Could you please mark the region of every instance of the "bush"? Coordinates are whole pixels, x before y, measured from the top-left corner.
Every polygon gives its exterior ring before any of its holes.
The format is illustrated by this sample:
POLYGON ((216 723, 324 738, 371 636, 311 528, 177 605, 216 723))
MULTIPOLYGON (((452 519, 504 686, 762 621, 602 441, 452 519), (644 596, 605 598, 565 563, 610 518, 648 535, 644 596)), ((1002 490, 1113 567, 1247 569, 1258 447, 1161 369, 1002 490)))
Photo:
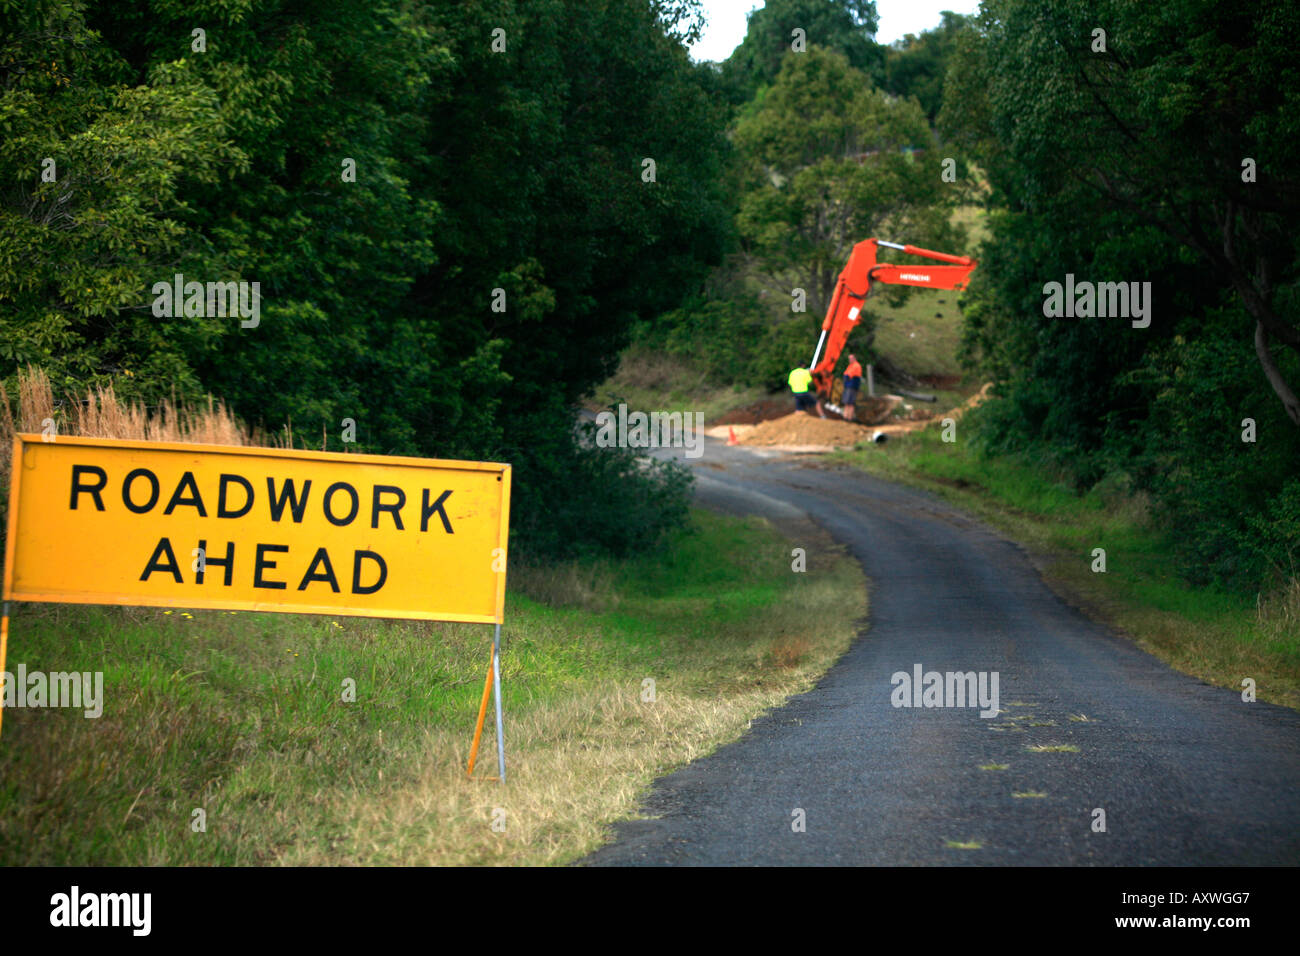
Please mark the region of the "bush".
POLYGON ((683 465, 648 458, 631 449, 594 447, 594 424, 584 423, 554 440, 513 455, 516 472, 512 505, 512 548, 527 561, 565 560, 606 555, 621 558, 656 547, 666 533, 685 524, 691 502, 693 477, 683 465))
MULTIPOLYGON (((1140 458, 1142 479, 1154 494, 1159 516, 1173 536, 1186 563, 1186 575, 1195 583, 1215 582, 1246 592, 1267 589, 1295 571, 1300 550, 1300 430, 1288 419, 1261 372, 1249 342, 1227 330, 1246 321, 1238 309, 1218 309, 1207 312, 1203 334, 1192 342, 1179 337, 1151 358, 1151 368, 1158 390, 1147 425, 1145 450, 1140 458), (1254 420, 1255 441, 1243 441, 1243 419, 1254 420)), ((1278 356, 1290 381, 1300 380, 1300 364, 1287 356, 1278 356)))
POLYGON ((689 299, 682 307, 663 314, 655 323, 642 326, 636 341, 646 347, 657 348, 690 361, 706 373, 711 381, 725 385, 758 385, 771 389, 782 388, 791 369, 809 359, 813 340, 811 324, 806 316, 793 314, 786 320, 773 320, 770 308, 756 296, 741 294, 718 299, 700 295, 689 299))

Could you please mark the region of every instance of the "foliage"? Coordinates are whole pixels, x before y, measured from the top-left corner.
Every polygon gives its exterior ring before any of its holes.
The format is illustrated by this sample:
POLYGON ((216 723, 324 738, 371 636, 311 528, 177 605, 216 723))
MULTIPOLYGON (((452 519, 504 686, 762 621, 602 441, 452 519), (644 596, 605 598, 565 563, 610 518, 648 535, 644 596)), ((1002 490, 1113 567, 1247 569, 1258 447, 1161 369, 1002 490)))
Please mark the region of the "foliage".
MULTIPOLYGON (((1149 436, 1137 459, 1161 506, 1161 523, 1168 528, 1193 582, 1219 580, 1249 591, 1281 583, 1300 572, 1300 475, 1300 433, 1276 404, 1266 381, 1257 373, 1255 357, 1232 342, 1231 329, 1240 319, 1236 308, 1211 309, 1204 317, 1207 327, 1197 339, 1177 337, 1147 363, 1157 392, 1148 426, 1149 436)), ((1300 372, 1300 362, 1294 362, 1289 371, 1300 372)))
MULTIPOLYGON (((561 540, 554 497, 572 492, 555 482, 567 454, 577 474, 595 474, 570 440, 574 403, 608 374, 633 322, 674 307, 722 254, 731 223, 725 199, 727 146, 715 73, 691 63, 681 42, 698 28, 695 0, 403 0, 377 7, 327 0, 303 8, 290 0, 155 0, 133 5, 87 0, 39 0, 29 7, 5 8, 0 29, 0 344, 10 371, 29 361, 47 367, 60 390, 112 383, 125 399, 218 394, 244 419, 271 429, 291 422, 295 433, 337 448, 343 418, 355 420, 360 451, 511 460, 516 466, 518 509, 538 512, 521 526, 525 543, 561 540), (256 328, 225 318, 154 316, 151 286, 179 272, 196 281, 240 280, 260 283, 263 308, 256 328), (43 156, 57 160, 56 181, 41 182, 43 156)), ((628 542, 664 525, 638 511, 624 520, 628 542)))
POLYGON ((934 124, 943 101, 945 77, 960 34, 974 18, 943 10, 941 24, 932 30, 923 31, 919 36, 910 34, 893 44, 886 52, 882 87, 892 95, 916 97, 930 122, 934 124))
POLYGON ((592 423, 583 423, 574 431, 544 438, 528 457, 532 476, 527 507, 515 509, 514 524, 534 553, 559 558, 583 558, 604 555, 624 557, 653 548, 668 531, 683 525, 691 504, 692 476, 684 466, 643 456, 634 449, 595 447, 592 423))
POLYGON ((640 333, 638 344, 689 360, 705 374, 709 382, 721 385, 758 385, 773 390, 784 388, 791 368, 807 360, 809 346, 806 323, 790 313, 774 321, 771 307, 758 295, 744 293, 733 288, 694 295, 678 308, 664 314, 640 333))
POLYGON ((839 53, 855 68, 880 77, 884 56, 883 51, 874 41, 878 18, 874 0, 769 0, 750 13, 745 37, 723 66, 723 75, 738 103, 750 100, 762 89, 774 83, 782 67, 784 55, 792 50, 797 30, 801 30, 808 49, 816 46, 839 53))
MULTIPOLYGON (((172 390, 187 397, 198 393, 195 357, 216 349, 227 331, 181 318, 154 318, 144 295, 156 277, 204 262, 203 239, 186 220, 188 188, 220 189, 228 171, 247 166, 246 154, 229 142, 218 96, 186 61, 161 63, 145 85, 102 85, 91 78, 105 58, 77 3, 52 3, 9 10, 0 30, 0 314, 0 358, 12 373, 30 363, 43 367, 60 390, 118 382, 123 396, 172 390)), ((205 264, 213 279, 226 278, 229 267, 224 256, 210 256, 205 264)))
MULTIPOLYGON (((917 101, 894 98, 871 86, 869 79, 837 53, 815 48, 804 54, 788 53, 775 84, 743 111, 734 136, 746 173, 737 221, 748 271, 779 298, 800 287, 807 291, 807 310, 819 323, 853 245, 867 237, 902 240, 939 249, 959 241, 949 215, 961 192, 941 180, 933 136, 917 101)), ((891 301, 899 302, 908 290, 902 287, 890 291, 891 301)), ((869 327, 859 333, 864 349, 869 343, 869 327)))
POLYGON ((938 122, 947 137, 979 160, 992 186, 991 236, 967 299, 966 359, 1000 378, 1005 401, 984 416, 990 449, 1021 450, 1069 463, 1075 481, 1084 488, 1109 476, 1130 475, 1155 497, 1163 525, 1177 537, 1186 575, 1249 590, 1294 572, 1296 529, 1293 512, 1300 412, 1292 389, 1300 377, 1300 239, 1293 228, 1297 211, 1296 136, 1300 118, 1292 44, 1300 34, 1300 13, 1293 4, 1260 0, 1245 11, 1202 0, 1157 5, 1064 0, 1049 7, 1026 0, 986 0, 974 31, 958 35, 938 122), (1150 282, 1150 327, 1133 328, 1128 317, 1069 318, 1044 315, 1045 282, 1064 282, 1068 274, 1086 282, 1150 282), (1261 437, 1253 444, 1241 441, 1242 418, 1256 419, 1261 437))

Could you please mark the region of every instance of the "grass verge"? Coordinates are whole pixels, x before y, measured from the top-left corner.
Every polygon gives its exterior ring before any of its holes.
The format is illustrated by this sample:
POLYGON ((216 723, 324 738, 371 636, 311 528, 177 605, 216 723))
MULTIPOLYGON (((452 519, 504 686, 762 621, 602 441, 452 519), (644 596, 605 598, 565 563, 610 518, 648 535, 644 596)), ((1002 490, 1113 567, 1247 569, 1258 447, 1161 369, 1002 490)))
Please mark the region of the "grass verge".
POLYGON ((1027 549, 1047 582, 1070 603, 1136 640, 1138 644, 1177 669, 1212 684, 1242 691, 1245 678, 1255 680, 1257 698, 1300 709, 1300 583, 1293 582, 1289 591, 1266 599, 1189 586, 1176 576, 1172 542, 1150 519, 1143 500, 1120 488, 1099 486, 1080 496, 1055 477, 1043 463, 1007 457, 984 457, 966 440, 944 443, 937 427, 895 441, 834 454, 831 458, 887 478, 925 488, 976 514, 1027 549), (1105 550, 1105 573, 1093 572, 1097 547, 1105 550))
POLYGON ((617 373, 596 388, 593 397, 586 405, 595 412, 625 402, 630 410, 649 411, 684 411, 701 413, 708 422, 728 411, 769 396, 767 390, 757 386, 741 387, 719 385, 709 379, 709 375, 687 360, 633 346, 623 353, 617 373))
POLYGON ((653 778, 740 736, 752 718, 812 684, 847 647, 865 610, 865 584, 857 564, 831 545, 808 547, 808 573, 791 573, 789 542, 766 523, 697 513, 664 553, 628 562, 512 570, 502 664, 509 782, 495 784, 495 744, 487 731, 476 780, 466 779, 464 767, 488 659, 491 629, 476 626, 203 611, 22 605, 15 607, 8 671, 103 671, 103 716, 91 720, 70 709, 6 709, 0 749, 0 864, 192 865, 563 864, 603 843, 613 821, 633 815, 653 778), (355 682, 355 702, 343 700, 349 682, 355 682))

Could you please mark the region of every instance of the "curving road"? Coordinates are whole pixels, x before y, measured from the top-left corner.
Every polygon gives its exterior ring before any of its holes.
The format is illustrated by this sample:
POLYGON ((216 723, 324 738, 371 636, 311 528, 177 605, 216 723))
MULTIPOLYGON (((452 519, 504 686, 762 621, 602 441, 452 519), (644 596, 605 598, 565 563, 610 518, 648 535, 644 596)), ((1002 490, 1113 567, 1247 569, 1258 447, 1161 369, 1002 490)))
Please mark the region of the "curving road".
POLYGON ((742 739, 658 782, 643 809, 648 818, 618 825, 614 842, 584 860, 587 865, 1218 865, 1300 864, 1300 714, 1182 676, 1062 602, 1045 584, 1017 546, 932 496, 849 470, 831 469, 710 441, 694 467, 699 501, 717 510, 777 518, 807 514, 849 548, 873 582, 868 627, 815 689, 756 721, 742 739), (923 671, 997 672, 1001 714, 988 720, 972 707, 893 707, 891 675, 923 671), (1105 813, 1105 832, 1095 832, 1098 808, 1105 813))

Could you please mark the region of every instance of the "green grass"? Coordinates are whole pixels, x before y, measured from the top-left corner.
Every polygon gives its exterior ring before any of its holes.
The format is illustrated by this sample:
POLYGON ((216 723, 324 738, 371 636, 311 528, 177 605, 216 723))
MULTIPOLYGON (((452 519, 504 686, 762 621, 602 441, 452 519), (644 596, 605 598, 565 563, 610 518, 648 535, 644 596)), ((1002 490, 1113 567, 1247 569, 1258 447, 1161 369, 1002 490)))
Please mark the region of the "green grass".
POLYGON ((1173 543, 1150 519, 1144 498, 1119 487, 1100 485, 1083 494, 1076 493, 1047 464, 1014 456, 982 456, 968 439, 971 423, 965 419, 957 424, 957 442, 944 444, 936 427, 891 442, 835 454, 834 459, 904 483, 926 488, 973 512, 1029 548, 1046 580, 1073 602, 1101 620, 1130 634, 1143 646, 1178 669, 1214 684, 1241 691, 1244 677, 1256 680, 1258 698, 1300 708, 1300 636, 1293 625, 1294 611, 1283 598, 1261 610, 1251 598, 1211 588, 1193 588, 1177 577, 1173 543), (1092 571, 1096 548, 1105 549, 1106 573, 1092 571))
POLYGON ((686 411, 703 413, 705 421, 711 421, 725 412, 769 397, 768 390, 758 386, 742 387, 719 385, 688 360, 632 346, 623 354, 619 368, 615 375, 598 386, 588 406, 595 410, 626 403, 630 410, 651 411, 686 411))
MULTIPOLYGON (((961 293, 951 290, 913 290, 905 303, 896 309, 887 305, 883 296, 871 298, 867 308, 878 317, 875 341, 877 351, 915 375, 963 376, 963 371, 957 359, 962 329, 962 314, 957 304, 961 293)), ((968 230, 968 241, 963 249, 946 249, 941 251, 976 256, 978 242, 987 237, 986 214, 981 207, 965 206, 955 211, 951 219, 968 230)), ((943 398, 934 408, 945 408, 958 403, 970 394, 968 390, 946 405, 943 398)))
POLYGON ((7 709, 0 739, 0 862, 6 865, 563 863, 599 845, 613 820, 630 816, 653 777, 740 735, 751 718, 811 684, 847 646, 866 605, 858 566, 837 550, 818 547, 806 574, 791 573, 788 542, 765 522, 697 514, 663 553, 627 562, 512 569, 502 657, 509 781, 495 784, 495 745, 489 728, 475 781, 466 779, 464 765, 489 659, 490 627, 209 611, 18 605, 13 616, 8 671, 103 671, 105 704, 98 720, 66 709, 7 709), (508 812, 505 833, 490 829, 497 808, 508 812), (655 681, 656 701, 642 699, 645 679, 655 681), (199 807, 206 813, 206 830, 192 828, 199 807), (348 681, 355 681, 355 702, 343 700, 348 681))
POLYGON ((914 375, 962 375, 962 370, 955 356, 960 342, 962 316, 957 304, 959 293, 940 290, 915 290, 900 308, 891 307, 881 298, 873 298, 867 308, 878 317, 874 345, 877 351, 914 375))

